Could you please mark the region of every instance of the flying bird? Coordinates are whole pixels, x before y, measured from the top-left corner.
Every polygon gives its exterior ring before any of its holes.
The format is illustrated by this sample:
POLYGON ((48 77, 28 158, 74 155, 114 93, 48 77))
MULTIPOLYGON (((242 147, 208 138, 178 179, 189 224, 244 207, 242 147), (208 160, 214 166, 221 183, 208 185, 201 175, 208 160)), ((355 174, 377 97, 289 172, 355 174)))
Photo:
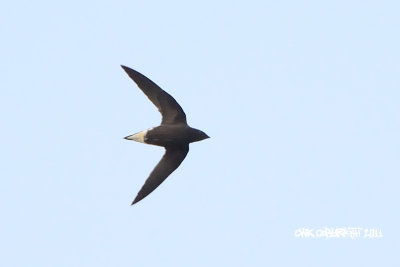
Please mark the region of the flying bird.
POLYGON ((136 196, 131 205, 135 204, 146 197, 160 185, 182 162, 185 158, 189 150, 189 143, 203 140, 210 137, 200 130, 192 128, 187 124, 186 116, 182 108, 173 97, 163 90, 155 83, 140 73, 128 67, 120 65, 130 77, 157 108, 162 116, 161 125, 125 137, 125 139, 153 145, 161 146, 165 148, 165 153, 159 162, 155 167, 136 196))

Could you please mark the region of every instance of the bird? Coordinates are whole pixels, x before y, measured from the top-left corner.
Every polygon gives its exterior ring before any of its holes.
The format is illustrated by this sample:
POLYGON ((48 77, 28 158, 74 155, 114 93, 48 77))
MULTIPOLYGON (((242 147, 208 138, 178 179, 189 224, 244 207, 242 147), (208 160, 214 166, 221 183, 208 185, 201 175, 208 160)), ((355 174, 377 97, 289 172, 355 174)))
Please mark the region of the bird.
POLYGON ((158 85, 142 74, 126 66, 120 65, 123 69, 157 108, 163 117, 160 125, 125 137, 125 139, 152 145, 161 146, 165 148, 165 153, 159 162, 152 171, 135 198, 131 204, 132 206, 146 197, 158 187, 171 173, 177 169, 185 158, 189 150, 189 143, 195 142, 210 138, 207 134, 200 130, 191 127, 187 124, 186 115, 182 108, 173 97, 158 86, 158 85))

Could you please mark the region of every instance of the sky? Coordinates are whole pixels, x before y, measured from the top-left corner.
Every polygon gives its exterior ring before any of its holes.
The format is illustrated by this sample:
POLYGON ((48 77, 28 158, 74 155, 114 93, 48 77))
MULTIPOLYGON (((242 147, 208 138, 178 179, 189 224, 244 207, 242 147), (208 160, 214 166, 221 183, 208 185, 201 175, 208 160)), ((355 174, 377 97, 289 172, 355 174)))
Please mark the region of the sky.
POLYGON ((6 266, 364 266, 400 266, 399 251, 400 104, 399 1, 106 1, 5 1, 0 7, 0 120, 1 124, 0 171, 0 266, 6 266), (153 193, 133 207, 129 205, 164 152, 162 148, 124 140, 123 137, 159 125, 161 117, 157 110, 122 70, 121 63, 146 75, 174 97, 184 109, 190 125, 207 133, 212 138, 191 144, 189 154, 180 167, 153 193), (325 231, 360 229, 360 236, 320 236, 325 231), (371 228, 383 233, 373 237, 365 236, 371 228), (315 234, 306 238, 301 231, 315 234))

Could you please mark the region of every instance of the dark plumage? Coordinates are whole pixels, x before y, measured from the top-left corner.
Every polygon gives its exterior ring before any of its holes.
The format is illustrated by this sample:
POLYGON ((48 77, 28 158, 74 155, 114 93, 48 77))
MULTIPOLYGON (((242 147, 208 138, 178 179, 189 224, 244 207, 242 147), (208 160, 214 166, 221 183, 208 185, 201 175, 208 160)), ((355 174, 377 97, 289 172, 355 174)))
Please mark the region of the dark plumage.
POLYGON ((181 107, 174 98, 149 79, 140 73, 128 67, 121 65, 121 66, 131 78, 158 109, 162 116, 162 121, 160 126, 153 128, 125 137, 125 139, 132 140, 144 143, 165 147, 166 151, 163 157, 153 170, 143 186, 132 203, 132 205, 138 202, 147 196, 155 189, 179 166, 186 156, 189 150, 189 143, 200 141, 210 137, 202 131, 190 127, 186 121, 186 115, 181 107))

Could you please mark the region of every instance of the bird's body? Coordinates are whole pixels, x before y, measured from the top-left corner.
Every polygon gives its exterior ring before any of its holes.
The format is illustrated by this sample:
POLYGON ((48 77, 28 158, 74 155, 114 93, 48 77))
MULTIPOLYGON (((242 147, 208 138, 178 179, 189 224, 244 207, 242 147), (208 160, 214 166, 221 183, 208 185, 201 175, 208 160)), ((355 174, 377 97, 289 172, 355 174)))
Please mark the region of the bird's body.
POLYGON ((186 124, 178 124, 176 125, 161 125, 157 127, 151 128, 133 135, 126 137, 127 140, 133 140, 144 143, 149 144, 166 147, 171 146, 186 144, 202 140, 198 130, 190 127, 186 124), (134 136, 143 136, 143 141, 133 139, 134 136))
POLYGON ((127 67, 122 66, 132 80, 136 82, 138 86, 158 109, 162 115, 162 120, 161 125, 126 137, 124 139, 133 140, 139 142, 165 147, 166 151, 163 157, 154 169, 133 202, 132 205, 143 199, 155 189, 179 166, 186 156, 189 150, 189 143, 200 141, 209 137, 204 132, 190 127, 186 121, 186 116, 183 110, 173 97, 164 91, 148 78, 136 71, 127 67))

